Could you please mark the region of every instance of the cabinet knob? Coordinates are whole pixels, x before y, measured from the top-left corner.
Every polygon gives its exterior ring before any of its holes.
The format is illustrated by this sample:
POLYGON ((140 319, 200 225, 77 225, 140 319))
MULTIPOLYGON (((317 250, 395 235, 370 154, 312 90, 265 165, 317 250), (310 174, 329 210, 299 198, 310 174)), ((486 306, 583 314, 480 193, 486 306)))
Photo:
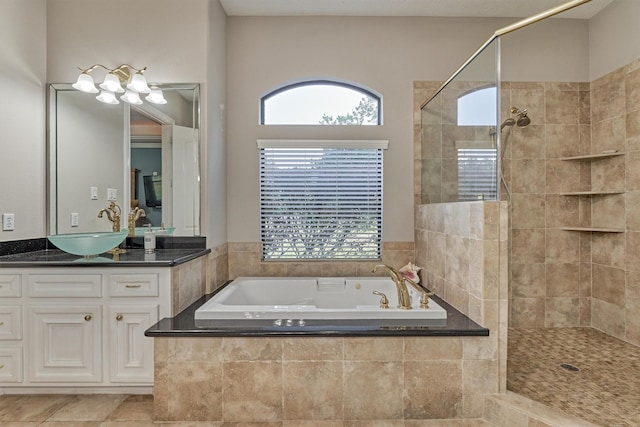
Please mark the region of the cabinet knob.
POLYGON ((116 320, 119 321, 121 321, 123 319, 123 315, 121 314, 117 314, 116 316, 116 320))
POLYGON ((0 327, 4 325, 4 322, 0 322, 0 327))
POLYGON ((4 364, 0 364, 0 369, 4 368, 5 365, 4 364))
POLYGON ((128 288, 140 288, 141 286, 141 284, 126 284, 125 287, 128 288))
POLYGON ((84 320, 86 321, 90 321, 92 318, 93 317, 89 314, 88 314, 84 316, 84 320))

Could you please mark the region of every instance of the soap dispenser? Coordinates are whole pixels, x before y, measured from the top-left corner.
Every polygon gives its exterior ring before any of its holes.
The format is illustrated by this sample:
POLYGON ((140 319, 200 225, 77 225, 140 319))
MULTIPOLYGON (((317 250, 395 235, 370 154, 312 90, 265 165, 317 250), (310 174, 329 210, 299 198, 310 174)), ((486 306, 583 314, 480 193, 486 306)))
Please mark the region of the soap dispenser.
POLYGON ((148 230, 145 231, 144 236, 144 249, 146 254, 154 253, 156 246, 156 236, 151 227, 151 223, 150 225, 149 223, 148 230))

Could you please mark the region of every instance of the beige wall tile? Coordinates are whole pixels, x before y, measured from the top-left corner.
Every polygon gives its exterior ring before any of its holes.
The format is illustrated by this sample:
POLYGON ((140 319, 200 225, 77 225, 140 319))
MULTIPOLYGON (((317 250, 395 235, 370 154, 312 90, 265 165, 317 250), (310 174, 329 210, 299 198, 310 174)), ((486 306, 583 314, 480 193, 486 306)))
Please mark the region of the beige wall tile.
POLYGON ((515 229, 520 229, 545 228, 545 194, 534 194, 516 193, 512 195, 512 227, 515 229))
POLYGON ((625 330, 625 311, 620 309, 620 307, 602 300, 592 298, 591 303, 592 310, 591 317, 593 327, 615 337, 623 339, 625 330))
POLYGON ((546 253, 546 263, 575 263, 579 262, 580 258, 579 234, 575 232, 559 230, 557 229, 547 228, 546 231, 545 243, 546 253))
POLYGON ((222 339, 222 357, 224 361, 278 361, 282 360, 283 348, 283 339, 279 338, 241 338, 227 337, 222 339))
POLYGON ((577 327, 580 323, 580 311, 579 298, 557 297, 549 297, 545 299, 546 308, 545 313, 545 327, 577 327))
POLYGON ((496 360, 464 360, 462 365, 463 413, 464 418, 478 418, 482 416, 483 412, 485 398, 486 394, 498 393, 498 385, 495 380, 498 369, 498 364, 496 360))
POLYGON ((403 360, 404 343, 402 338, 388 337, 381 337, 377 338, 369 337, 364 338, 345 338, 344 343, 344 356, 345 360, 359 361, 363 360, 392 361, 399 361, 403 360))
POLYGON ((404 337, 404 361, 411 361, 446 360, 454 360, 462 358, 462 343, 465 338, 457 337, 432 337, 428 338, 412 337, 404 337))
POLYGON ((515 159, 511 161, 511 169, 519 172, 511 177, 512 185, 512 193, 545 193, 545 179, 541 179, 541 177, 545 177, 545 161, 541 159, 527 159, 517 160, 515 159))
POLYGON ((514 298, 510 301, 511 305, 510 320, 509 325, 513 327, 522 328, 536 328, 545 326, 545 298, 514 298))
POLYGON ((223 385, 224 393, 221 397, 222 405, 224 409, 222 418, 226 421, 276 421, 282 419, 283 411, 283 371, 281 362, 224 362, 223 367, 223 385))
POLYGON ((597 264, 592 264, 592 297, 616 305, 622 309, 625 305, 625 293, 626 287, 625 272, 623 269, 610 267, 597 264))
MULTIPOLYGON (((167 417, 161 419, 191 421, 204 420, 220 420, 222 416, 222 398, 223 394, 222 367, 221 363, 196 362, 168 363, 167 376, 166 399, 167 417)), ((160 415, 156 411, 156 416, 160 415)))
POLYGON ((523 229, 521 230, 513 230, 512 232, 511 245, 512 243, 511 260, 512 263, 545 263, 545 229, 523 229))
POLYGON ((329 420, 343 419, 343 365, 342 361, 313 361, 291 362, 283 362, 283 419, 294 420, 300 419, 329 420))
POLYGON ((526 298, 541 297, 545 296, 546 285, 545 274, 545 263, 534 263, 518 264, 512 263, 511 268, 511 281, 510 286, 511 292, 511 296, 515 298, 526 298))
POLYGON ((623 114, 618 116, 615 116, 602 121, 593 122, 591 134, 591 151, 593 154, 597 154, 607 150, 614 150, 623 151, 625 147, 625 118, 623 114))
POLYGON ((591 261, 596 264, 604 265, 612 267, 625 268, 625 233, 593 233, 591 246, 592 250, 591 257, 591 261))
POLYGON ((547 263, 546 268, 546 297, 577 297, 579 294, 579 283, 580 279, 579 270, 579 264, 575 263, 567 263, 555 264, 547 263))
POLYGON ((410 419, 437 419, 460 418, 463 412, 462 403, 462 366, 460 361, 421 361, 419 362, 405 362, 404 367, 405 388, 404 401, 404 417, 410 419))
POLYGON ((333 338, 311 337, 308 338, 300 337, 294 338, 283 338, 283 360, 288 361, 325 360, 342 360, 344 356, 344 340, 339 338, 333 338))
POLYGON ((353 420, 400 419, 403 413, 402 406, 403 386, 402 376, 403 368, 402 362, 360 361, 344 361, 344 413, 345 419, 353 420), (384 393, 372 393, 372 390, 384 390, 384 393))

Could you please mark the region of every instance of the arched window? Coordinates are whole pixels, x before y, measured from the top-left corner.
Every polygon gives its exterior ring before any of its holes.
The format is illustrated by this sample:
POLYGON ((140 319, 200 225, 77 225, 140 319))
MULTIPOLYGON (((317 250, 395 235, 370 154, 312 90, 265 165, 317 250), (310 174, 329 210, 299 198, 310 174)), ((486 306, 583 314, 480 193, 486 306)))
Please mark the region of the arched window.
POLYGON ((263 96, 260 101, 260 124, 265 125, 382 125, 382 106, 381 97, 371 91, 355 85, 346 83, 326 80, 313 80, 288 85, 274 90, 263 96))

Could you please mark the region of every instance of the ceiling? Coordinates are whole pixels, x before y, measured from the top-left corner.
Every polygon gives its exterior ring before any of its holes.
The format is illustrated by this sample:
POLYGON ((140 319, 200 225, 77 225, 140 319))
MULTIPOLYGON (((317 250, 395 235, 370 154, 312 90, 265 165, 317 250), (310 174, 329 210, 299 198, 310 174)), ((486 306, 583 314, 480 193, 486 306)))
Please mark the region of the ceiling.
MULTIPOLYGON (((500 17, 525 18, 565 3, 563 0, 221 0, 222 5, 229 16, 308 16, 312 15, 323 16, 427 16, 450 17, 500 17)), ((560 15, 562 18, 589 19, 614 0, 592 0, 590 3, 586 3, 560 15)))

